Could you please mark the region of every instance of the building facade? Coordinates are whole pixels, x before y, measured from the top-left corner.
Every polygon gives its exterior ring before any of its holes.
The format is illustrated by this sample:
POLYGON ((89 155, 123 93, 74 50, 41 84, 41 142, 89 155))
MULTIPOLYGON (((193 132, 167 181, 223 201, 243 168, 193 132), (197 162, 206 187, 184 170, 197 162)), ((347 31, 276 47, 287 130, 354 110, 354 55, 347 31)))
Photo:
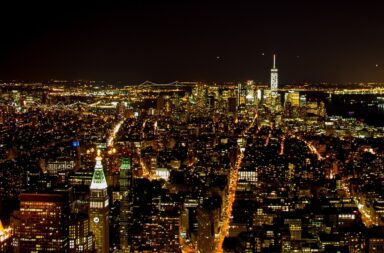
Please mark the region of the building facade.
POLYGON ((273 55, 273 68, 271 70, 271 90, 274 91, 278 89, 278 69, 276 67, 276 55, 273 55))
POLYGON ((69 209, 68 200, 65 194, 47 193, 21 193, 19 197, 20 201, 20 209, 17 222, 15 226, 14 248, 16 252, 22 253, 33 252, 68 252, 68 231, 69 209))
POLYGON ((130 218, 132 214, 132 182, 131 160, 128 158, 123 158, 121 162, 120 171, 120 177, 119 181, 120 187, 120 194, 121 198, 120 203, 120 218, 119 225, 120 249, 124 252, 130 252, 129 242, 128 229, 130 218))

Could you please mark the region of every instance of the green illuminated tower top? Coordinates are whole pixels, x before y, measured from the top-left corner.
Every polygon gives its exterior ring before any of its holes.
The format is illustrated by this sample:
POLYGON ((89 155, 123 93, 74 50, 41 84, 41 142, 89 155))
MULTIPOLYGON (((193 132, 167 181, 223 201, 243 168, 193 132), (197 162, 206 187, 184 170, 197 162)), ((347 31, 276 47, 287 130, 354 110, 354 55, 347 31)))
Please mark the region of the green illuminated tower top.
POLYGON ((96 163, 92 180, 90 188, 91 190, 94 189, 107 189, 107 184, 103 169, 102 162, 101 164, 102 159, 100 155, 100 153, 98 150, 98 154, 96 158, 96 163))

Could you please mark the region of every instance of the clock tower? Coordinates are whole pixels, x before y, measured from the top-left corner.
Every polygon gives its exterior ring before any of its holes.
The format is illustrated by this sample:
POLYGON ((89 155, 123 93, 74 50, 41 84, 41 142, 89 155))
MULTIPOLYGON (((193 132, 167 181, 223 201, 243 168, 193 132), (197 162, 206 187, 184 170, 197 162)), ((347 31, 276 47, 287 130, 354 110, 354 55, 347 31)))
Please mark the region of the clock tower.
POLYGON ((102 159, 98 150, 98 154, 96 158, 96 163, 92 180, 90 188, 90 204, 89 208, 90 230, 95 236, 95 248, 97 253, 109 253, 109 220, 108 216, 109 212, 109 199, 107 189, 107 184, 103 169, 102 163, 102 159))

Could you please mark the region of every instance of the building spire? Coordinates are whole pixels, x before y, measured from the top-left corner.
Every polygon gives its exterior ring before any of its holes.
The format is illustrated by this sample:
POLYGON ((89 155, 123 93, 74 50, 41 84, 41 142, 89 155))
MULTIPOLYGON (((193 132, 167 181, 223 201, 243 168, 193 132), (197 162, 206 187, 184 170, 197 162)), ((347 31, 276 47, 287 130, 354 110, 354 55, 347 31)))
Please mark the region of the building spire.
POLYGON ((276 66, 276 54, 273 54, 273 67, 275 70, 276 66))
POLYGON ((100 154, 100 150, 98 150, 97 153, 96 162, 91 184, 90 189, 105 189, 107 188, 107 184, 103 169, 102 162, 101 164, 102 158, 100 154))

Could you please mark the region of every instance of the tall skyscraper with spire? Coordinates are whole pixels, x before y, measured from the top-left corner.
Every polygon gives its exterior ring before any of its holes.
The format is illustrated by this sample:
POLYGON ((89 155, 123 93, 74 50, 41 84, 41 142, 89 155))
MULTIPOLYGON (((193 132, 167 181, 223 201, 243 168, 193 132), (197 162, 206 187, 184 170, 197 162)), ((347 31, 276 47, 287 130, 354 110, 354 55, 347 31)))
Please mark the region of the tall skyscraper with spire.
POLYGON ((121 162, 120 169, 120 176, 119 180, 120 188, 121 199, 120 204, 120 215, 119 228, 120 246, 121 252, 130 252, 130 248, 128 230, 129 223, 132 213, 132 203, 133 199, 132 194, 132 181, 131 160, 128 158, 123 158, 121 162))
POLYGON ((274 53, 273 58, 273 68, 271 70, 271 87, 270 87, 272 92, 275 92, 278 88, 278 69, 276 67, 276 56, 274 53))
POLYGON ((98 154, 96 158, 96 163, 92 180, 90 188, 90 206, 89 211, 90 227, 90 231, 94 234, 95 238, 95 248, 98 253, 109 253, 109 217, 108 219, 109 211, 109 199, 107 189, 107 184, 103 169, 102 163, 102 159, 98 150, 98 154))

